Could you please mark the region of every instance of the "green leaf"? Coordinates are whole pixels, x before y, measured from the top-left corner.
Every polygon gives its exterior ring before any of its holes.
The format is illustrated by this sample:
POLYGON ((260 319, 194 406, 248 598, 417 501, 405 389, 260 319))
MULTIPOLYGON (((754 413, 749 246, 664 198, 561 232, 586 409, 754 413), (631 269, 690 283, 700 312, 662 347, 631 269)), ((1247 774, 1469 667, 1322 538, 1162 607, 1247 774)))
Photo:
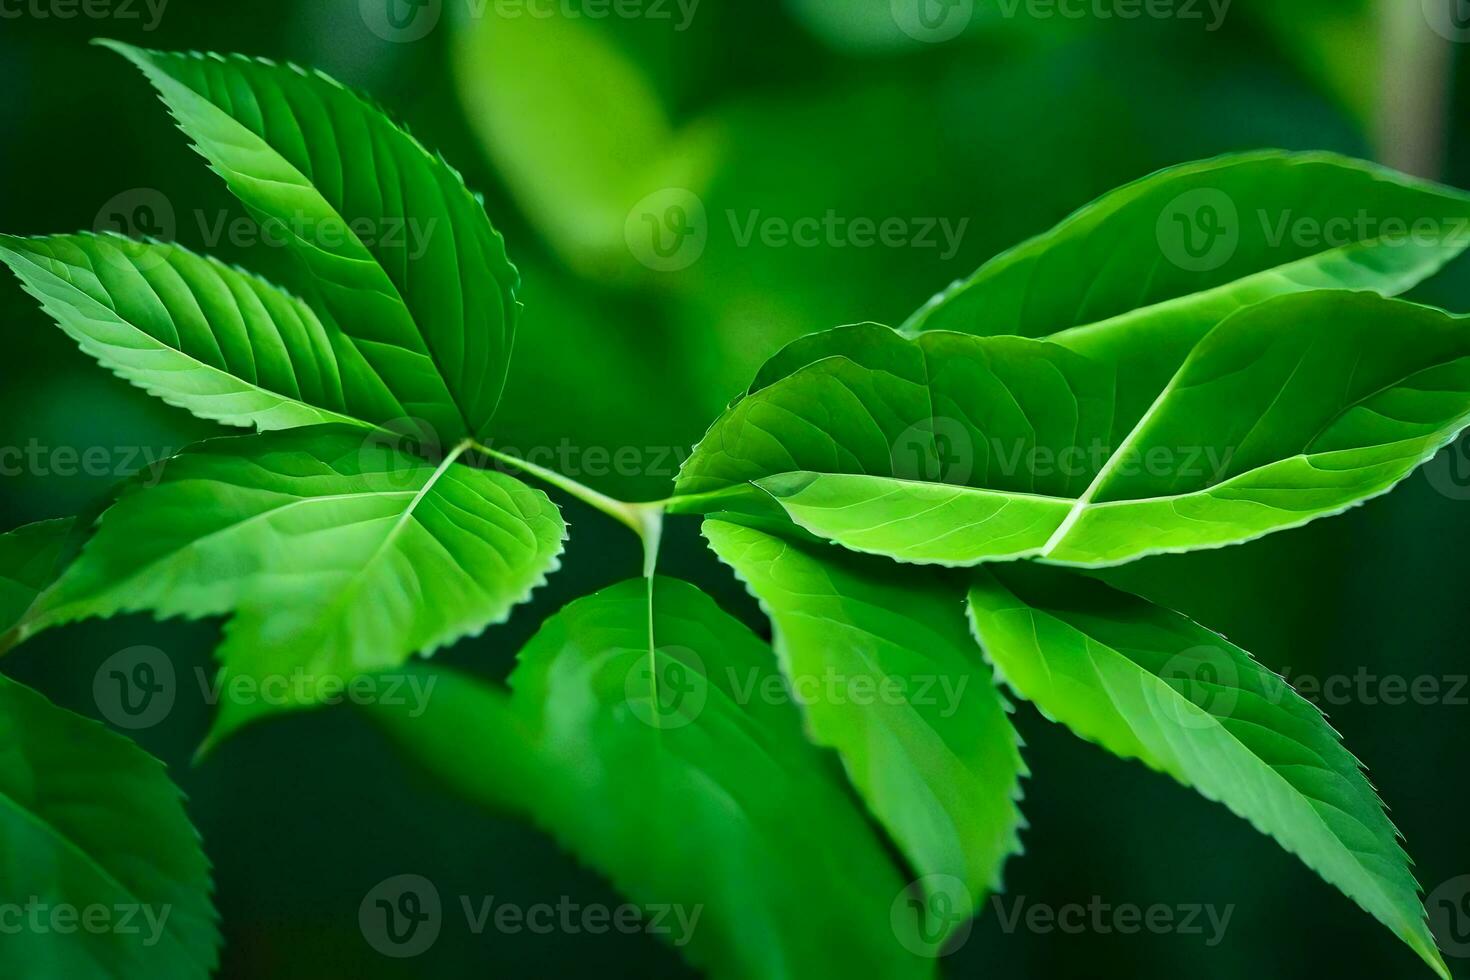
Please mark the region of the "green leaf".
POLYGON ((118 236, 63 235, 28 239, 0 236, 0 255, 49 314, 84 351, 123 378, 174 405, 222 423, 279 429, 332 421, 389 424, 407 417, 407 410, 376 377, 362 370, 354 346, 337 328, 324 326, 309 307, 250 274, 171 244, 132 241, 118 236))
POLYGON ((1115 435, 1125 434, 1195 344, 1215 326, 1239 309, 1275 296, 1316 289, 1359 289, 1397 296, 1428 278, 1470 245, 1470 195, 1333 154, 1268 151, 1212 159, 1166 169, 1107 194, 1047 232, 989 261, 969 279, 954 284, 911 318, 905 330, 952 330, 974 334, 1047 337, 1089 357, 1118 364, 1121 375, 1137 379, 1136 399, 1121 401, 1115 435))
MULTIPOLYGON (((39 594, 55 580, 75 531, 75 522, 71 517, 34 523, 0 535, 0 634, 5 634, 24 618, 39 594)), ((7 641, 0 639, 0 653, 4 650, 7 641)))
POLYGON ((1443 977, 1449 976, 1430 935, 1408 857, 1366 776, 1319 711, 1241 649, 1184 617, 1074 574, 1028 564, 976 571, 969 607, 978 640, 1003 681, 1052 719, 1123 758, 1136 759, 1223 804, 1267 834, 1386 925, 1443 977))
POLYGON ((437 467, 346 427, 322 426, 203 442, 169 461, 155 486, 136 482, 103 514, 97 531, 64 575, 35 605, 27 632, 76 619, 150 610, 163 617, 231 615, 220 650, 222 691, 238 674, 253 679, 260 691, 287 689, 289 698, 223 699, 212 741, 270 711, 309 706, 338 695, 352 678, 401 666, 413 653, 424 655, 504 619, 558 564, 566 525, 546 495, 505 474, 472 468, 452 453, 437 467))
POLYGON ((605 276, 625 270, 630 261, 625 237, 629 214, 640 199, 664 187, 702 181, 695 173, 677 174, 700 169, 671 156, 679 139, 657 87, 631 52, 623 50, 609 26, 574 17, 535 18, 527 16, 463 18, 453 37, 452 64, 466 116, 495 165, 548 242, 570 263, 588 273, 605 276))
POLYGON ((853 549, 915 562, 960 565, 1025 556, 1084 567, 1117 564, 1149 554, 1224 546, 1327 516, 1392 488, 1470 423, 1470 320, 1365 293, 1318 291, 1268 300, 1231 316, 1199 343, 1165 384, 1141 396, 1145 377, 1047 342, 933 332, 908 341, 873 325, 846 328, 776 358, 752 391, 717 421, 680 474, 678 510, 712 510, 755 488, 771 497, 805 530, 853 549), (1119 435, 1117 420, 1140 402, 1149 408, 1119 435))
POLYGON ((0 836, 0 901, 13 906, 22 918, 7 916, 6 936, 0 944, 0 972, 14 977, 106 977, 121 980, 207 978, 217 964, 220 938, 212 902, 209 866, 177 791, 159 762, 98 723, 57 708, 39 694, 6 678, 0 680, 0 836))
POLYGON ((1113 191, 1074 213, 1054 228, 990 260, 970 278, 954 284, 911 317, 905 329, 1046 337, 1081 327, 1135 332, 1162 318, 1195 338, 1237 308, 1282 293, 1324 288, 1372 289, 1383 293, 1401 293, 1434 273, 1469 244, 1470 195, 1371 164, 1327 153, 1265 151, 1214 158, 1164 169, 1113 191))
POLYGON ((638 904, 672 904, 703 913, 691 932, 670 936, 692 963, 718 978, 929 977, 934 961, 901 945, 894 930, 904 927, 908 943, 918 941, 906 889, 874 833, 844 793, 840 776, 802 736, 798 712, 783 698, 768 695, 780 682, 769 648, 691 585, 662 578, 626 582, 572 603, 547 622, 522 652, 508 694, 473 680, 442 674, 422 716, 379 703, 368 709, 411 754, 472 800, 526 814, 638 904))
MULTIPOLYGON (((813 740, 839 751, 852 782, 918 872, 964 882, 964 894, 978 904, 987 889, 1000 890, 1003 861, 1020 850, 1020 778, 1026 771, 1005 703, 973 643, 958 598, 957 582, 934 571, 909 569, 844 553, 828 545, 794 542, 729 522, 708 520, 703 531, 715 551, 750 588, 774 623, 776 651, 784 674, 804 712, 813 740)), ((973 916, 976 905, 955 910, 973 916)))
POLYGON ((297 260, 296 273, 288 283, 355 352, 350 371, 390 390, 410 418, 421 419, 445 443, 484 432, 500 398, 513 341, 519 278, 477 198, 466 189, 459 174, 370 104, 321 73, 244 57, 150 51, 110 41, 104 43, 139 66, 159 91, 185 133, 261 224, 266 240, 281 245, 297 260))

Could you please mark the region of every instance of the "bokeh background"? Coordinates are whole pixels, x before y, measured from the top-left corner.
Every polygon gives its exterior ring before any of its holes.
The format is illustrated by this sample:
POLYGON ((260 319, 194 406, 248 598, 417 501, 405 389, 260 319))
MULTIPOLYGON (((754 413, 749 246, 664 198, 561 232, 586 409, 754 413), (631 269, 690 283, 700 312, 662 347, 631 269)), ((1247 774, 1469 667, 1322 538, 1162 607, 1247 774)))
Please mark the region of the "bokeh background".
MULTIPOLYGON (((276 257, 218 226, 242 215, 129 65, 86 41, 99 34, 157 47, 239 51, 316 66, 373 96, 466 173, 524 272, 526 311, 498 432, 502 446, 550 449, 584 481, 623 498, 663 497, 678 461, 764 358, 801 333, 864 319, 896 324, 945 284, 1113 186, 1172 163, 1258 146, 1338 150, 1470 188, 1470 6, 1458 0, 953 0, 919 21, 914 0, 645 0, 600 18, 580 0, 403 0, 392 22, 381 0, 94 0, 2 0, 0 21, 0 230, 28 234, 116 226, 119 219, 267 272, 276 257), (808 247, 744 236, 751 222, 827 217, 958 228, 956 238, 861 248, 837 234, 808 247), (666 213, 671 187, 692 193, 706 214, 693 246, 660 256, 642 215, 666 213)), ((459 895, 520 904, 620 901, 605 883, 532 830, 459 801, 408 766, 348 707, 295 716, 242 734, 200 767, 189 762, 210 712, 200 688, 219 625, 126 619, 67 627, 16 651, 4 668, 74 711, 105 718, 92 684, 105 659, 138 644, 162 649, 177 671, 173 709, 133 736, 172 767, 216 865, 226 978, 689 976, 674 952, 646 935, 474 934, 457 914, 459 895), (432 950, 410 961, 379 956, 358 930, 358 903, 378 881, 406 872, 428 876, 445 899, 448 921, 432 950)), ((1127 583, 1221 630, 1290 678, 1347 678, 1324 706, 1389 803, 1429 890, 1470 872, 1464 813, 1470 798, 1470 658, 1464 631, 1470 564, 1470 466, 1460 445, 1390 495, 1340 517, 1222 552, 1149 560, 1125 570, 1127 583), (1430 679, 1438 694, 1397 704, 1395 679, 1430 679)), ((1026 855, 1008 865, 1006 903, 1230 906, 1229 927, 1217 945, 1198 935, 1007 931, 992 906, 942 968, 949 978, 1429 976, 1392 936, 1244 822, 1169 782, 1072 739, 1023 706, 1017 719, 1029 744, 1026 855)), ((3 526, 82 511, 127 471, 216 431, 131 389, 81 355, 9 278, 0 284, 0 447, 11 447, 0 487, 3 526)), ((573 535, 564 570, 506 625, 440 655, 455 666, 501 677, 535 626, 571 598, 636 573, 638 556, 627 532, 568 502, 573 535)), ((695 580, 759 630, 767 627, 685 518, 670 528, 663 568, 695 580)), ((1457 263, 1415 297, 1470 312, 1470 265, 1457 263)), ((812 882, 812 903, 843 882, 812 882)))

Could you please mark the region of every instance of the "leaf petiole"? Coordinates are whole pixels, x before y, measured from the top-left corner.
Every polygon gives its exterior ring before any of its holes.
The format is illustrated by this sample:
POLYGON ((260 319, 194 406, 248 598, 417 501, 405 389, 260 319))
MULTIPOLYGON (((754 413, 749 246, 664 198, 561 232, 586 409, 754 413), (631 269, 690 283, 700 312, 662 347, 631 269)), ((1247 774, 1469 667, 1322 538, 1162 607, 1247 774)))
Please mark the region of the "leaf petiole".
POLYGON ((559 489, 630 528, 644 542, 645 556, 645 575, 651 575, 657 554, 666 502, 636 503, 618 500, 591 488, 565 475, 520 458, 495 450, 476 441, 469 446, 477 452, 529 474, 559 489))

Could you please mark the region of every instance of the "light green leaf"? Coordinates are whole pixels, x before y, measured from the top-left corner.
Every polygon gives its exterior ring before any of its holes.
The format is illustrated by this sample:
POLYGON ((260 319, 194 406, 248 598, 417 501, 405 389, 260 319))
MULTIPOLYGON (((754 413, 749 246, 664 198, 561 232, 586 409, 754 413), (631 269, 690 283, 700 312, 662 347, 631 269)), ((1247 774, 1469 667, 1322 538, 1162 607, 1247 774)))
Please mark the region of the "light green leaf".
POLYGON ((212 740, 261 715, 334 698, 357 675, 388 670, 500 621, 557 567, 566 525, 547 496, 504 474, 471 468, 452 453, 437 467, 343 426, 319 426, 201 443, 168 462, 155 486, 135 482, 102 517, 97 531, 61 579, 36 602, 26 632, 81 618, 149 610, 163 617, 231 615, 220 650, 222 691, 237 674, 252 679, 261 691, 288 690, 288 697, 224 699, 212 740))
MULTIPOLYGON (((776 652, 815 742, 838 750, 852 782, 919 873, 964 882, 963 894, 977 904, 987 889, 1000 890, 1003 861, 1020 850, 1020 778, 1026 771, 1005 703, 973 644, 958 598, 960 585, 934 570, 899 569, 891 563, 854 556, 827 545, 798 543, 729 522, 708 520, 703 531, 715 551, 750 588, 774 623, 776 652)), ((976 905, 955 910, 973 916, 976 905)))
POLYGON ((210 871, 197 834, 185 814, 182 798, 159 762, 98 723, 57 708, 39 694, 9 679, 0 678, 0 843, 0 901, 16 908, 21 919, 9 915, 0 952, 0 973, 15 977, 105 977, 119 980, 201 980, 217 966, 220 938, 211 898, 210 871), (106 915, 105 927, 98 928, 99 915, 106 915))
POLYGON ((7 647, 7 632, 24 618, 39 594, 56 579, 63 561, 63 556, 74 536, 75 522, 71 517, 34 523, 0 535, 0 653, 7 647))
POLYGON ((934 971, 925 947, 900 944, 919 941, 908 893, 877 838, 845 794, 839 773, 802 736, 798 713, 786 699, 768 695, 780 682, 769 648, 691 585, 663 578, 626 582, 575 602, 547 622, 522 652, 508 694, 478 682, 436 672, 434 696, 418 718, 398 706, 373 705, 368 709, 412 755, 471 799, 529 816, 639 904, 671 904, 701 915, 692 930, 668 936, 691 962, 717 978, 749 978, 930 977, 934 971))
POLYGON ((299 263, 289 286, 347 340, 355 359, 341 366, 353 375, 351 386, 378 384, 392 392, 408 418, 421 419, 444 443, 483 433, 499 401, 513 340, 519 278, 479 201, 465 187, 459 174, 370 104, 323 74, 245 57, 149 51, 116 42, 102 42, 138 65, 159 91, 185 133, 262 225, 264 240, 285 248, 299 263))
POLYGON ((835 331, 832 339, 777 358, 755 388, 717 421, 680 474, 678 509, 709 511, 754 488, 772 497, 802 529, 850 548, 914 562, 959 565, 1022 557, 1086 566, 1117 564, 1149 554, 1224 546, 1327 516, 1392 488, 1470 423, 1470 320, 1366 293, 1319 291, 1268 300, 1230 317, 1198 344, 1165 385, 1141 397, 1143 378, 1113 363, 1085 358, 1054 344, 1009 337, 980 338, 935 331, 908 342, 872 324, 835 331), (1120 436, 1117 421, 1136 402, 1150 406, 1120 436), (811 360, 813 349, 839 352, 811 360))
POLYGON ((568 262, 590 274, 612 276, 630 264, 625 232, 630 213, 641 198, 659 189, 687 181, 662 167, 679 140, 654 82, 631 53, 622 49, 607 25, 573 17, 493 17, 463 18, 453 37, 452 62, 466 116, 496 166, 541 232, 568 262))
POLYGON ((255 276, 171 244, 132 241, 118 236, 64 235, 29 239, 0 236, 0 256, 68 335, 103 365, 134 384, 201 417, 232 424, 277 429, 332 421, 389 424, 406 418, 406 410, 375 377, 355 370, 357 352, 339 329, 324 326, 308 307, 255 276))
MULTIPOLYGON (((1364 289, 1395 296, 1422 282, 1470 246, 1470 195, 1333 154, 1268 151, 1223 157, 1169 168, 1116 190, 1075 213, 1057 227, 989 261, 969 279, 954 284, 911 318, 905 330, 951 330, 981 335, 1048 337, 1082 354, 1120 364, 1120 372, 1137 379, 1140 399, 1163 384, 1203 335, 1235 311, 1274 296, 1322 288, 1364 289)), ((1150 402, 1123 400, 1116 435, 1123 435, 1150 402)))
POLYGON ((1226 806, 1272 837, 1396 933, 1445 979, 1449 976, 1428 929, 1410 864, 1373 788, 1319 711, 1241 649, 1184 617, 1071 573, 1028 565, 976 571, 970 598, 971 617, 981 646, 1006 683, 1052 719, 1123 758, 1137 759, 1226 806))

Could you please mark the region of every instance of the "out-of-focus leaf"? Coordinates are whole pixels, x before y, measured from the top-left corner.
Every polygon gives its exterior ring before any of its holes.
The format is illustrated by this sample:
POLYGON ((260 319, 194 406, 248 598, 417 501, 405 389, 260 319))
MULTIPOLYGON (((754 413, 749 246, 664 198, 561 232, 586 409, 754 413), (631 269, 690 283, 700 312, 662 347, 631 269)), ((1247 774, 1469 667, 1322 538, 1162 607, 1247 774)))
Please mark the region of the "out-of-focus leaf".
POLYGON ((0 636, 21 621, 40 593, 56 579, 69 543, 75 532, 75 522, 71 517, 34 523, 0 535, 0 636))
POLYGON ((97 723, 58 708, 36 692, 0 676, 0 887, 0 896, 12 910, 0 948, 0 970, 12 977, 105 977, 117 980, 205 980, 217 966, 220 937, 212 903, 209 865, 183 807, 182 797, 157 760, 97 723))
POLYGON ((451 786, 480 803, 525 813, 635 901, 703 910, 680 952, 715 978, 930 977, 935 971, 902 882, 873 832, 843 792, 840 775, 802 736, 798 713, 783 695, 770 649, 691 585, 663 578, 626 582, 575 602, 548 621, 522 652, 508 694, 479 682, 440 673, 428 709, 415 718, 398 706, 374 705, 369 709, 399 743, 451 786))

